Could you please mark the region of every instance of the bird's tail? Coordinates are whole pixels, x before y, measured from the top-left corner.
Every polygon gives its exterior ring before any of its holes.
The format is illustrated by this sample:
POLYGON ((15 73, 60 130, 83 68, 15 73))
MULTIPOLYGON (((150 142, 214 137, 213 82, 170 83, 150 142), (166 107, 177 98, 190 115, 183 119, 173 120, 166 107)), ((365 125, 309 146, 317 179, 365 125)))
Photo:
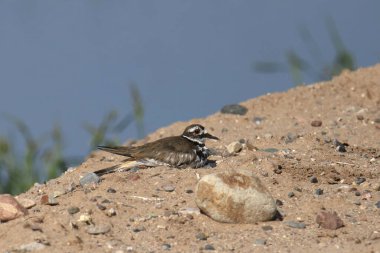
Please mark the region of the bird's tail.
POLYGON ((127 171, 139 165, 140 164, 136 161, 126 161, 121 164, 116 165, 114 166, 99 170, 95 171, 94 173, 99 176, 112 173, 117 172, 127 171))
POLYGON ((117 146, 113 147, 105 146, 97 146, 98 149, 101 150, 111 153, 120 155, 125 156, 131 157, 132 155, 130 153, 131 148, 129 147, 117 146))

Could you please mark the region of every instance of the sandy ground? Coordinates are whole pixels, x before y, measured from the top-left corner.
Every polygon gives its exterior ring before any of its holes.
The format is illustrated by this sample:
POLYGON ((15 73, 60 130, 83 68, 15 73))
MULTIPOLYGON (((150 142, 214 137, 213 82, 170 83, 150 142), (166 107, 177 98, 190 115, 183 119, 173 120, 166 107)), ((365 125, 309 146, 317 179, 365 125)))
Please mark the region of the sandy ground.
POLYGON ((29 210, 29 215, 0 225, 0 252, 22 252, 21 247, 37 241, 41 247, 40 252, 260 252, 380 252, 380 208, 376 206, 380 198, 380 65, 351 72, 346 72, 331 81, 292 89, 287 92, 270 94, 240 103, 249 109, 245 116, 216 113, 206 118, 177 123, 161 129, 136 143, 136 145, 171 135, 179 135, 189 123, 200 123, 221 141, 207 141, 207 146, 225 154, 225 145, 242 139, 249 140, 248 148, 233 156, 215 156, 211 158, 218 161, 216 168, 188 169, 180 170, 162 166, 155 168, 105 175, 99 184, 83 188, 79 184, 79 178, 89 172, 117 164, 121 157, 100 151, 93 152, 82 165, 43 185, 37 185, 18 197, 34 200, 37 204, 29 210), (216 222, 204 215, 190 212, 196 207, 194 200, 194 190, 199 177, 213 172, 228 170, 232 168, 241 168, 253 170, 280 204, 278 208, 283 217, 283 221, 279 220, 254 224, 225 224, 216 222), (323 210, 336 211, 345 226, 334 231, 322 228, 315 221, 317 213, 323 210), (42 205, 40 199, 43 194, 55 194, 58 205, 42 205), (338 152, 334 144, 334 138, 347 145, 346 152, 338 152), (298 221, 306 225, 304 229, 289 227, 286 221, 298 221), (93 226, 105 233, 94 235, 87 231, 93 226), (310 176, 318 178, 316 183, 311 183, 310 176), (315 194, 317 189, 324 190, 322 195, 315 194), (175 189, 171 192, 165 191, 168 187, 175 189))

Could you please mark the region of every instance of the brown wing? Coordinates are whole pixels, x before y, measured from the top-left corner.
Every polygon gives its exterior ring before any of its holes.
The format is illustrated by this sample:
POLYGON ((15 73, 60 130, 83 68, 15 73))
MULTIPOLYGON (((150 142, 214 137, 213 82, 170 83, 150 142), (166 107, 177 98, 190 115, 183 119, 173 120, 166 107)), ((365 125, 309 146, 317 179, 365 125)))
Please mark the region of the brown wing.
POLYGON ((134 158, 138 159, 142 159, 147 158, 153 159, 178 167, 193 162, 196 158, 196 153, 193 151, 195 147, 191 142, 181 137, 176 136, 174 137, 169 137, 158 140, 154 142, 148 143, 142 146, 135 148, 131 154, 134 158))

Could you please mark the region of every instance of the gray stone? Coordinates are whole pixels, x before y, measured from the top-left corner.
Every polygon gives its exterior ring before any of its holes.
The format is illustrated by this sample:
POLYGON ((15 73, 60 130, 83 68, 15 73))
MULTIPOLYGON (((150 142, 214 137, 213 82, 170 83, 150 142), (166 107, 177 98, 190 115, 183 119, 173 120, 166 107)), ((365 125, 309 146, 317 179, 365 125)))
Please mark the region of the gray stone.
POLYGON ((264 239, 256 239, 254 242, 255 245, 262 245, 262 246, 266 245, 266 240, 264 239))
POLYGON ((235 141, 226 146, 228 147, 226 147, 229 154, 234 154, 240 152, 242 150, 243 146, 240 142, 235 141))
POLYGON ((206 250, 215 250, 214 246, 210 244, 206 244, 204 248, 206 250))
POLYGON ((318 183, 318 179, 314 176, 311 176, 309 179, 311 183, 318 183))
POLYGON ((269 192, 251 170, 232 170, 227 172, 222 172, 206 175, 199 181, 196 187, 196 194, 195 201, 201 211, 216 221, 230 223, 256 223, 256 222, 272 220, 275 216, 277 212, 276 202, 272 197, 269 192))
POLYGON ((208 236, 202 232, 199 233, 195 235, 196 239, 201 240, 207 240, 208 236))
POLYGON ((248 109, 245 107, 238 104, 230 104, 232 105, 228 105, 224 106, 221 110, 221 113, 228 114, 245 115, 247 113, 248 109))
POLYGON ((23 252, 27 252, 32 251, 41 250, 45 248, 46 246, 44 244, 37 242, 31 242, 33 243, 25 244, 21 245, 19 249, 23 252))
POLYGON ((81 210, 77 207, 73 206, 71 207, 70 207, 67 209, 69 214, 71 214, 71 215, 79 212, 81 210))
POLYGON ((296 221, 285 221, 284 223, 288 226, 293 228, 302 229, 306 228, 306 225, 304 223, 296 221))
POLYGON ((366 180, 366 178, 362 177, 358 177, 355 179, 355 183, 358 185, 359 185, 365 182, 366 180))
POLYGON ((88 184, 95 183, 96 183, 96 184, 100 182, 100 177, 95 174, 96 173, 91 172, 89 173, 88 173, 79 180, 80 184, 82 187, 88 184))
POLYGON ((166 192, 173 192, 175 190, 175 186, 168 184, 163 186, 162 185, 162 189, 166 192))
POLYGON ((162 245, 162 249, 165 250, 170 250, 171 249, 171 245, 167 243, 166 243, 162 245))
POLYGON ((318 188, 315 190, 315 194, 318 195, 323 195, 323 191, 324 193, 323 189, 319 188, 318 188))
POLYGON ((92 225, 88 227, 87 226, 86 232, 93 235, 104 234, 109 232, 111 228, 109 225, 105 224, 100 224, 98 225, 92 225))

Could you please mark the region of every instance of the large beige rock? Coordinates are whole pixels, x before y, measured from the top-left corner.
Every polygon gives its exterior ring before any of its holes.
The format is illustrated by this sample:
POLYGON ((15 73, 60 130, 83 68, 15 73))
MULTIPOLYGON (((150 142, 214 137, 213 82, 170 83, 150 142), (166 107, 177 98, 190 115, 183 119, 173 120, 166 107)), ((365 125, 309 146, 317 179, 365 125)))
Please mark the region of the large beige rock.
POLYGON ((276 204, 270 193, 252 171, 246 170, 234 170, 226 172, 221 172, 207 175, 200 179, 196 188, 196 196, 195 201, 201 211, 216 221, 230 223, 253 223, 270 220, 274 218, 277 212, 276 204))
POLYGON ((7 221, 15 219, 28 213, 26 209, 12 196, 8 194, 3 194, 1 195, 0 196, 0 221, 7 221))

